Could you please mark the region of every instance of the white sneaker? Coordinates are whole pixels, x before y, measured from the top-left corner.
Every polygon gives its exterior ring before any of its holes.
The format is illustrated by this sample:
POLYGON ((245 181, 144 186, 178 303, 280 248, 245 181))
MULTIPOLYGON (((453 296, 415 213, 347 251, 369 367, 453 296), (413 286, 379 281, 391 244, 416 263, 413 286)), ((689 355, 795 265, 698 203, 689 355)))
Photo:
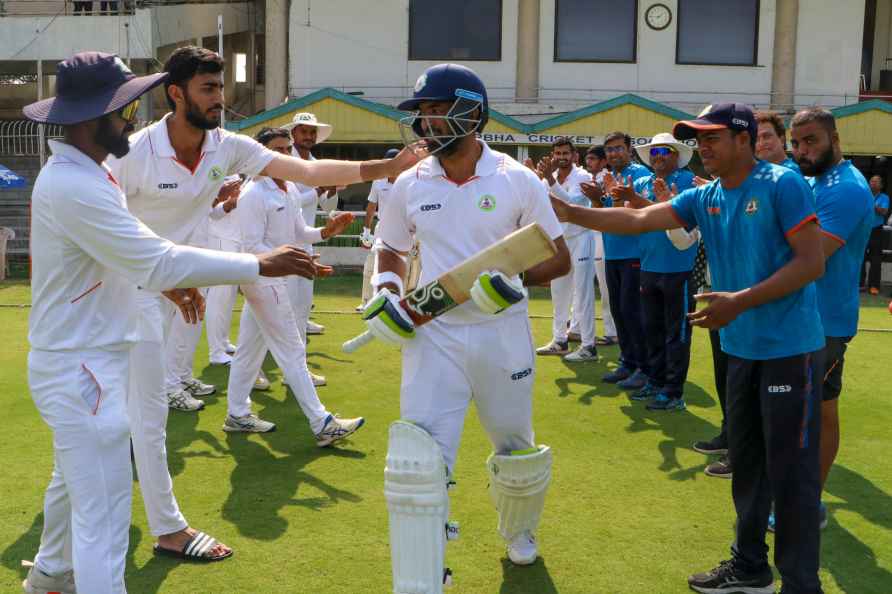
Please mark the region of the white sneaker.
POLYGON ((276 427, 274 423, 263 420, 256 415, 252 413, 238 418, 228 414, 223 425, 223 431, 230 432, 264 433, 275 431, 276 427))
POLYGON ((537 557, 537 546, 535 538, 529 531, 524 531, 514 538, 507 548, 507 554, 512 563, 516 565, 530 565, 534 563, 537 557))
POLYGON ((225 348, 225 352, 230 355, 231 355, 235 354, 236 349, 236 345, 233 344, 229 342, 225 348))
POLYGON ((313 383, 315 387, 325 386, 327 383, 326 377, 321 375, 315 374, 311 372, 309 374, 313 383))
POLYGON ((329 415, 325 425, 320 433, 316 434, 317 444, 318 447, 325 447, 345 438, 354 433, 364 424, 364 418, 341 419, 336 415, 329 415))
POLYGON ((187 390, 178 390, 176 391, 167 393, 168 405, 171 409, 187 412, 197 411, 203 409, 205 405, 203 401, 195 399, 187 390))
POLYGON ((312 320, 308 320, 306 328, 306 333, 309 335, 322 335, 325 331, 325 326, 314 322, 312 320))
POLYGON ((262 391, 266 391, 270 389, 270 383, 268 379, 262 370, 260 370, 258 376, 255 381, 253 388, 253 390, 262 391))
POLYGON ((569 362, 579 362, 598 361, 597 349, 593 346, 580 346, 577 350, 564 356, 562 360, 569 362))
POLYGON ((69 571, 59 576, 48 576, 39 571, 30 561, 22 561, 22 566, 31 567, 26 578, 21 584, 25 593, 30 594, 77 594, 74 580, 73 571, 69 571))
POLYGON ((194 397, 211 395, 217 391, 214 385, 206 384, 195 378, 190 378, 190 379, 182 381, 183 389, 189 392, 194 397))
POLYGON ((362 312, 364 309, 366 304, 364 303, 362 303, 357 306, 356 305, 355 311, 358 312, 362 312))

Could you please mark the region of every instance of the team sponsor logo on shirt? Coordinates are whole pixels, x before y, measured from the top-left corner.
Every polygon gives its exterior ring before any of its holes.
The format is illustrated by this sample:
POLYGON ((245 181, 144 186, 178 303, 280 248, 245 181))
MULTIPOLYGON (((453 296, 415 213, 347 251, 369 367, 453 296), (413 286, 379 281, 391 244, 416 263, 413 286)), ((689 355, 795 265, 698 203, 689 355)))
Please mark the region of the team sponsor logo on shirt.
POLYGON ((788 393, 792 391, 792 386, 788 385, 770 385, 767 389, 769 393, 788 393))
POLYGON ((439 203, 435 203, 433 204, 423 204, 420 208, 421 212, 426 212, 435 211, 441 209, 442 205, 439 203))
POLYGON ((719 206, 714 206, 712 207, 707 207, 707 210, 708 214, 713 215, 719 215, 721 211, 719 206))
POLYGON ((493 211, 496 207, 496 201, 495 197, 490 194, 484 194, 478 201, 477 205, 479 209, 485 212, 489 212, 493 211))
POLYGON ((224 174, 222 169, 218 166, 213 166, 209 173, 209 179, 212 181, 218 181, 223 178, 224 174))
POLYGON ((745 212, 747 215, 751 215, 755 214, 758 210, 759 206, 758 200, 756 198, 752 198, 747 204, 745 208, 745 212))
POLYGON ((175 183, 159 183, 158 185, 158 189, 161 190, 177 189, 179 184, 175 183))

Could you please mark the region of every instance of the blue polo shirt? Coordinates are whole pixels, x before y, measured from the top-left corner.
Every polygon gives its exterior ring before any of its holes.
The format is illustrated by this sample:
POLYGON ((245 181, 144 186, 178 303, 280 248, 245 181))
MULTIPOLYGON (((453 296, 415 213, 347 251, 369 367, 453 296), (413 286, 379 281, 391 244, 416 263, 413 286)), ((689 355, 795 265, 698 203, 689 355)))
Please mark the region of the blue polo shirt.
MULTIPOLYGON (((735 292, 751 287, 768 278, 792 259, 793 253, 787 238, 816 218, 813 195, 803 177, 786 168, 758 160, 751 173, 739 187, 725 190, 718 180, 703 186, 686 190, 672 200, 671 205, 680 222, 687 227, 699 226, 706 248, 714 292, 735 292)), ((810 284, 779 299, 745 311, 720 331, 722 349, 733 357, 754 360, 776 359, 816 351, 824 347, 824 332, 818 310, 815 283, 810 284)))
MULTIPOLYGON (((669 239, 665 231, 655 231, 639 235, 639 244, 641 267, 642 271, 658 273, 671 273, 692 271, 697 252, 697 243, 685 250, 678 250, 669 239)), ((674 184, 679 192, 692 187, 694 175, 689 169, 677 169, 665 179, 670 188, 674 184)), ((658 176, 654 174, 647 177, 640 178, 634 182, 635 192, 654 202, 653 185, 658 176)))
POLYGON ((799 166, 793 158, 787 157, 780 165, 787 168, 792 170, 801 175, 801 170, 799 166))
MULTIPOLYGON (((882 192, 875 196, 875 197, 871 194, 874 199, 874 207, 886 209, 888 214, 888 210, 890 206, 890 199, 888 195, 882 192)), ((873 218, 872 221, 872 229, 883 225, 885 221, 885 217, 878 214, 872 209, 873 218)))
MULTIPOLYGON (((623 235, 611 234, 603 232, 604 254, 605 260, 638 259, 640 255, 638 235, 623 235)), ((626 178, 631 177, 633 181, 653 174, 648 168, 638 163, 631 163, 619 172, 611 171, 620 183, 626 183, 626 178)), ((601 201, 608 207, 612 206, 612 199, 606 195, 601 201)))
POLYGON ((808 180, 814 192, 818 220, 823 233, 840 242, 841 246, 826 262, 824 276, 816 281, 819 308, 826 337, 851 337, 856 334, 859 311, 859 275, 865 251, 874 221, 874 199, 867 182, 859 170, 846 160, 841 162, 824 174, 808 180))

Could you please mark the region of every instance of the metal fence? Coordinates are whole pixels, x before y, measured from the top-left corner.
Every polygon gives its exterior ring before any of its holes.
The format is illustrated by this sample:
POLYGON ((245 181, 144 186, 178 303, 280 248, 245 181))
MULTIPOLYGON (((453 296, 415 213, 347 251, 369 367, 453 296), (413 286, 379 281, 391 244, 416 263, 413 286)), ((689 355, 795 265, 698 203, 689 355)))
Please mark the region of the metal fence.
POLYGON ((113 16, 125 14, 133 14, 135 0, 0 0, 0 17, 11 16, 46 16, 69 15, 98 15, 113 16))
POLYGON ((37 157, 41 156, 41 125, 44 129, 43 134, 44 140, 57 138, 61 138, 63 134, 62 126, 50 124, 44 125, 38 124, 29 120, 0 120, 0 155, 23 156, 32 156, 37 157))

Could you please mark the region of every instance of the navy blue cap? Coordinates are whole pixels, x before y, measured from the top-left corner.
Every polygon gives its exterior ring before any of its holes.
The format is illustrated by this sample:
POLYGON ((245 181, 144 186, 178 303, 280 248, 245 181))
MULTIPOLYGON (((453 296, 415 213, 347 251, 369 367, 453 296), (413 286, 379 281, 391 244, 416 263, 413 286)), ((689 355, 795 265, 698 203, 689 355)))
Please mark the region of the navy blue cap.
POLYGON ((454 101, 460 98, 481 102, 484 112, 488 107, 488 101, 486 89, 482 81, 473 70, 462 65, 449 63, 436 65, 429 68, 419 77, 414 88, 413 97, 402 102, 398 105, 398 109, 404 111, 416 111, 420 103, 424 101, 454 101))
POLYGON ((384 157, 389 159, 395 157, 399 154, 400 150, 396 148, 389 148, 385 153, 384 157))
POLYGON ((137 78, 117 55, 98 52, 81 52, 60 63, 57 68, 56 83, 57 96, 25 106, 22 113, 29 119, 42 123, 70 125, 95 119, 124 107, 166 80, 168 73, 159 73, 137 78))
POLYGON ((707 106, 696 119, 677 122, 673 129, 673 136, 677 139, 682 140, 695 139, 697 131, 728 129, 742 131, 748 131, 754 139, 758 128, 752 108, 746 104, 738 103, 722 103, 707 106))

